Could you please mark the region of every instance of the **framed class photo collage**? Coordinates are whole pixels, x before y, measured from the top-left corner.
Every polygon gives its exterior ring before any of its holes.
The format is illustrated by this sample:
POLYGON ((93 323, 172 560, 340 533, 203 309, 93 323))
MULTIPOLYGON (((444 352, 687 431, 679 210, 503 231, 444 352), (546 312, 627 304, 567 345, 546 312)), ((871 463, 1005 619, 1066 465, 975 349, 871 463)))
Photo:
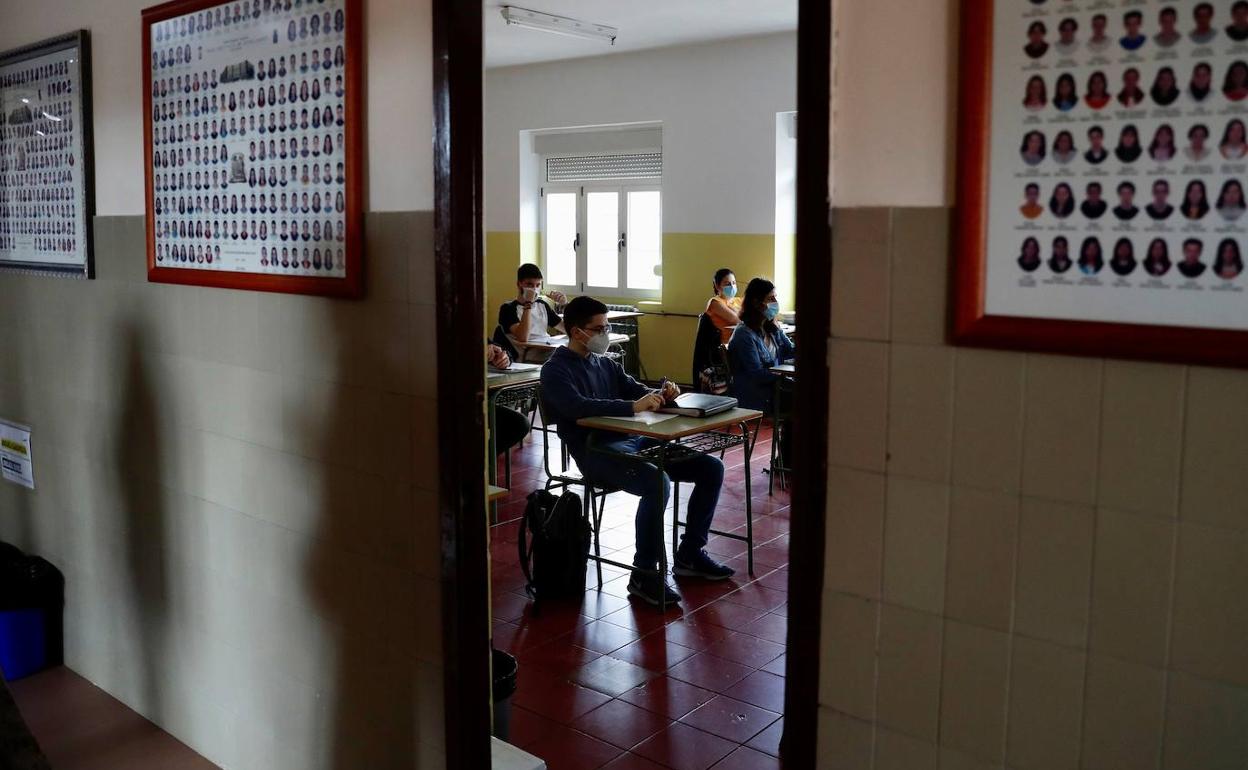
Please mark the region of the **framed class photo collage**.
POLYGON ((1153 0, 965 0, 963 6, 954 331, 955 342, 1000 347, 1238 366, 1248 365, 1248 279, 1244 266, 1248 221, 1245 192, 1248 176, 1248 0, 1161 2, 1153 0))
POLYGON ((362 184, 360 105, 361 25, 360 0, 180 0, 143 11, 144 100, 149 280, 243 289, 358 297, 362 290, 362 184))
POLYGON ((93 278, 92 223, 94 212, 94 188, 92 151, 90 43, 87 31, 79 31, 0 54, 0 270, 41 273, 80 278, 93 278))

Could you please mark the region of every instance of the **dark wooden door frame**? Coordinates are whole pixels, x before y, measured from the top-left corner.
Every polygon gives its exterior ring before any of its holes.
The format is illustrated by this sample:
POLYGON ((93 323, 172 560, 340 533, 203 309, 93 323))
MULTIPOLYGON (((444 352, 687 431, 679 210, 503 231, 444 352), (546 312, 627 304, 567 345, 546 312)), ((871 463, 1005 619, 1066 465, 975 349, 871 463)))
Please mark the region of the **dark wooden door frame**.
MULTIPOLYGON (((462 357, 483 344, 484 271, 482 217, 483 100, 482 3, 477 0, 433 0, 435 255, 438 319, 439 457, 445 728, 447 768, 477 770, 490 767, 490 708, 487 525, 484 464, 484 363, 462 357)), ((802 327, 796 400, 804 418, 795 425, 794 483, 792 487, 789 610, 791 621, 788 643, 785 733, 781 747, 787 769, 816 767, 820 643, 827 472, 831 258, 829 215, 831 0, 798 0, 798 96, 796 276, 802 327)))

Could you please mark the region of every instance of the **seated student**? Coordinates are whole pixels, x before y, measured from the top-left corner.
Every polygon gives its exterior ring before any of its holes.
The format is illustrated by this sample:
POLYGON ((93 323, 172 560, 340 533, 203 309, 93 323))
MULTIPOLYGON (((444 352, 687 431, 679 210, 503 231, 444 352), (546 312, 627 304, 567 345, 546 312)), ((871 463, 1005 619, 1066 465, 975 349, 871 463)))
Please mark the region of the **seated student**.
POLYGON ((705 310, 721 334, 721 344, 727 344, 731 337, 733 330, 739 322, 739 313, 741 306, 741 298, 737 296, 737 284, 734 273, 726 268, 722 268, 715 273, 713 286, 714 296, 708 300, 705 310))
POLYGON ((556 349, 541 371, 542 396, 549 415, 585 478, 641 496, 636 515, 636 553, 633 566, 650 572, 635 571, 630 578, 627 592, 649 603, 678 602, 681 597, 655 572, 664 549, 663 525, 670 492, 670 479, 695 484, 687 505, 688 523, 673 566, 673 574, 717 580, 733 576, 734 570, 713 560, 704 550, 721 489, 724 467, 718 458, 702 454, 668 463, 661 478, 655 465, 618 456, 612 453, 632 453, 655 444, 652 440, 578 427, 577 420, 588 417, 623 417, 662 408, 665 399, 676 398, 680 389, 668 382, 661 394, 637 382, 615 361, 603 355, 608 346, 610 324, 606 321, 607 306, 589 296, 572 299, 564 311, 564 323, 569 335, 569 345, 556 349))
POLYGON ((733 393, 742 408, 770 411, 772 405, 773 385, 779 376, 769 371, 771 367, 793 359, 795 350, 792 342, 774 320, 779 313, 774 284, 762 278, 754 278, 748 284, 743 301, 740 324, 735 330, 729 343, 729 356, 733 377, 733 393))
MULTIPOLYGON (((495 405, 495 444, 496 454, 501 455, 520 443, 531 429, 528 419, 521 413, 508 407, 495 405)), ((512 364, 508 353, 497 345, 487 342, 487 362, 489 366, 499 369, 506 369, 512 364)))
POLYGON ((566 303, 567 297, 558 291, 551 292, 548 298, 541 295, 543 275, 538 265, 524 263, 517 270, 517 298, 500 306, 498 323, 505 331, 506 335, 521 353, 521 359, 540 363, 548 358, 550 353, 548 349, 527 349, 526 342, 545 342, 551 338, 550 328, 562 332, 562 321, 555 307, 566 303))

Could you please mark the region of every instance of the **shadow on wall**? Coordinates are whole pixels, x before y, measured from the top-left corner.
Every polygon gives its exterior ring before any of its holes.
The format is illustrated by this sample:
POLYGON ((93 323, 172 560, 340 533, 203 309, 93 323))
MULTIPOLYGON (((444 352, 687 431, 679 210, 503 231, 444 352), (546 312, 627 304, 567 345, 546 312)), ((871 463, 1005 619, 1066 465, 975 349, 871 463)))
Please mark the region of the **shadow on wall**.
MULTIPOLYGON (((321 510, 306 568, 311 599, 329 623, 334 669, 324 674, 333 684, 326 746, 333 756, 324 766, 336 770, 416 768, 417 657, 414 642, 417 606, 402 598, 410 595, 415 577, 403 564, 413 553, 402 533, 411 531, 412 511, 390 466, 372 467, 349 455, 367 443, 373 447, 405 446, 409 440, 410 416, 397 414, 384 421, 365 417, 381 402, 407 403, 409 398, 388 395, 369 388, 333 385, 328 409, 324 413, 292 415, 291 423, 320 433, 325 459, 320 481, 321 510)), ((380 383, 396 382, 395 372, 376 341, 351 330, 377 328, 355 322, 377 309, 370 303, 333 302, 326 323, 335 339, 326 347, 335 352, 337 381, 353 381, 363 371, 380 383)))
POLYGON ((170 617, 169 577, 167 568, 166 513, 160 484, 162 465, 166 460, 160 434, 159 414, 150 364, 144 357, 145 340, 140 325, 132 319, 124 330, 123 354, 126 373, 114 455, 117 459, 118 487, 125 523, 126 564, 131 593, 143 631, 134 637, 140 649, 132 650, 131 660, 140 661, 138 674, 143 678, 134 689, 142 699, 139 710, 160 722, 164 717, 161 687, 161 666, 169 659, 170 617))

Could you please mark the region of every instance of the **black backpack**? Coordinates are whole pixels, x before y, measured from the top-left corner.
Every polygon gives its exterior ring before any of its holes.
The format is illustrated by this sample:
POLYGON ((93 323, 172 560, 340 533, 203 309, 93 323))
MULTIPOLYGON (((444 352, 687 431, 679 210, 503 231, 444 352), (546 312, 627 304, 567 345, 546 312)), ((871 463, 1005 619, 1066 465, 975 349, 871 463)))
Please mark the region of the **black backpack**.
POLYGON ((526 590, 539 604, 547 599, 578 598, 584 593, 591 529, 584 515, 581 499, 578 495, 566 491, 557 497, 544 489, 530 493, 517 540, 521 567, 526 578, 526 590))

